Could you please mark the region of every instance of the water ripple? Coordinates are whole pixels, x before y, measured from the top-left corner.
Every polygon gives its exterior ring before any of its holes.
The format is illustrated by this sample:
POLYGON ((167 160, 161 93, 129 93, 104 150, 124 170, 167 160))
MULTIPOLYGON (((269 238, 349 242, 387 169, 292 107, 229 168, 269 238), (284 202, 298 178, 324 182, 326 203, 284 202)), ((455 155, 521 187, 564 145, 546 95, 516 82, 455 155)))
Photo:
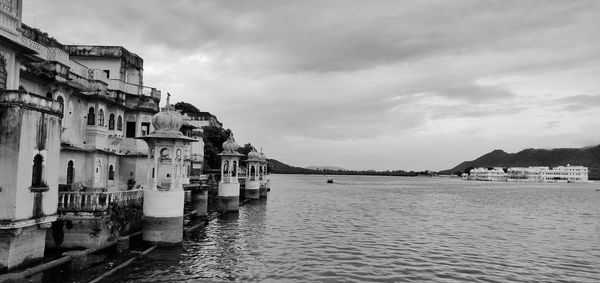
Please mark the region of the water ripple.
POLYGON ((323 176, 276 176, 272 177, 274 186, 267 202, 243 206, 239 213, 220 218, 203 230, 188 236, 180 249, 155 251, 149 257, 135 262, 131 267, 108 280, 120 282, 194 282, 198 281, 283 282, 406 282, 423 281, 446 282, 526 282, 539 281, 562 282, 598 282, 600 277, 600 194, 594 190, 599 184, 534 184, 467 182, 453 179, 338 176, 334 185, 327 185, 323 176))

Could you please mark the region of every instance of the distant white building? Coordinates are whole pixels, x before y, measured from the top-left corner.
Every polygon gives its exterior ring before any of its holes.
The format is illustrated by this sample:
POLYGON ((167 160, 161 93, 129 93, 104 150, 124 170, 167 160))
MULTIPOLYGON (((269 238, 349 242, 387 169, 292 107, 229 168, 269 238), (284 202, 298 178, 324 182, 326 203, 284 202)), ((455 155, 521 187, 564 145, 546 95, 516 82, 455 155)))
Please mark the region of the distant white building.
POLYGON ((546 172, 551 169, 548 167, 511 167, 507 169, 507 181, 512 182, 542 182, 542 172, 546 172))
POLYGON ((588 168, 583 166, 572 166, 569 165, 565 166, 560 166, 552 168, 551 170, 543 171, 541 177, 544 182, 582 182, 588 180, 588 168))
POLYGON ((502 167, 481 167, 479 168, 475 168, 470 171, 470 175, 468 179, 474 180, 489 181, 506 181, 507 174, 502 167))
POLYGON ((486 167, 475 168, 471 170, 469 175, 463 174, 463 179, 468 180, 495 181, 522 182, 584 182, 588 180, 588 168, 583 166, 574 166, 568 165, 566 166, 558 166, 553 168, 540 166, 520 167, 511 167, 506 169, 506 173, 501 167, 494 167, 484 168, 486 167))

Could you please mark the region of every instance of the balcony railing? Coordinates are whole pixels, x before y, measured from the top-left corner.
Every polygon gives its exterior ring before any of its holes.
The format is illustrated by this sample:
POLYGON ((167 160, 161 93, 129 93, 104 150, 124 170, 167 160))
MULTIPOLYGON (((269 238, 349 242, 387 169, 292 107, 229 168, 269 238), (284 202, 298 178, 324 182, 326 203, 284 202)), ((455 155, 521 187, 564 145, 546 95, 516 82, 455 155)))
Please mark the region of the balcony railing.
POLYGON ((59 192, 59 199, 58 208, 59 212, 105 212, 111 203, 117 203, 123 205, 141 205, 143 202, 143 190, 137 188, 137 190, 108 192, 59 192))
POLYGON ((121 80, 115 79, 109 79, 108 82, 108 88, 114 90, 118 90, 125 93, 136 95, 140 95, 141 93, 141 88, 139 84, 134 84, 126 82, 121 80))

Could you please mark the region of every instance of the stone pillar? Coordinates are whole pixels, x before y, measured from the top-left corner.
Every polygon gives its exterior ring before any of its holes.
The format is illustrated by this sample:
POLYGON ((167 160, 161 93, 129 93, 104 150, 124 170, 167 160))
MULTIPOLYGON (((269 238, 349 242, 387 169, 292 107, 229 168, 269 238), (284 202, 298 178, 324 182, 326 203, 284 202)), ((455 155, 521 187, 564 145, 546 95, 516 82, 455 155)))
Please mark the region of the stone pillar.
POLYGON ((162 191, 146 190, 144 193, 144 201, 143 210, 144 214, 143 227, 143 238, 144 242, 161 246, 172 246, 181 243, 183 238, 183 221, 184 199, 184 190, 170 191, 162 191))
POLYGON ((239 197, 240 185, 238 182, 232 183, 226 183, 222 181, 219 184, 218 193, 217 206, 219 210, 224 212, 237 211, 239 210, 239 197))
POLYGON ((204 218, 208 217, 208 185, 198 185, 192 188, 191 193, 191 199, 192 209, 196 211, 195 217, 204 218))
POLYGON ((259 199, 260 195, 259 193, 260 189, 260 180, 248 180, 246 181, 245 194, 245 198, 248 199, 259 199))
POLYGON ((217 206, 220 211, 226 212, 239 210, 240 188, 240 183, 238 182, 239 164, 239 158, 243 155, 236 151, 239 147, 231 135, 228 140, 223 145, 223 151, 219 155, 221 158, 221 180, 218 187, 218 193, 217 206))
POLYGON ((268 188, 266 184, 265 185, 261 185, 260 187, 260 191, 259 192, 261 198, 267 197, 268 193, 268 188))

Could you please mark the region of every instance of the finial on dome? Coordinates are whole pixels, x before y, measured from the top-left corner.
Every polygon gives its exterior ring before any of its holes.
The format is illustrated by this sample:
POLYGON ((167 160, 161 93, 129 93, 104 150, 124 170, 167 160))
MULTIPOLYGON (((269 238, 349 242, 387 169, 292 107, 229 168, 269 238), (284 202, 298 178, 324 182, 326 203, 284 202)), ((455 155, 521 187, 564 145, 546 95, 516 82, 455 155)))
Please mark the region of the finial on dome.
POLYGON ((168 110, 175 111, 176 109, 170 104, 170 100, 171 94, 167 92, 167 98, 165 108, 164 106, 163 110, 168 110))

